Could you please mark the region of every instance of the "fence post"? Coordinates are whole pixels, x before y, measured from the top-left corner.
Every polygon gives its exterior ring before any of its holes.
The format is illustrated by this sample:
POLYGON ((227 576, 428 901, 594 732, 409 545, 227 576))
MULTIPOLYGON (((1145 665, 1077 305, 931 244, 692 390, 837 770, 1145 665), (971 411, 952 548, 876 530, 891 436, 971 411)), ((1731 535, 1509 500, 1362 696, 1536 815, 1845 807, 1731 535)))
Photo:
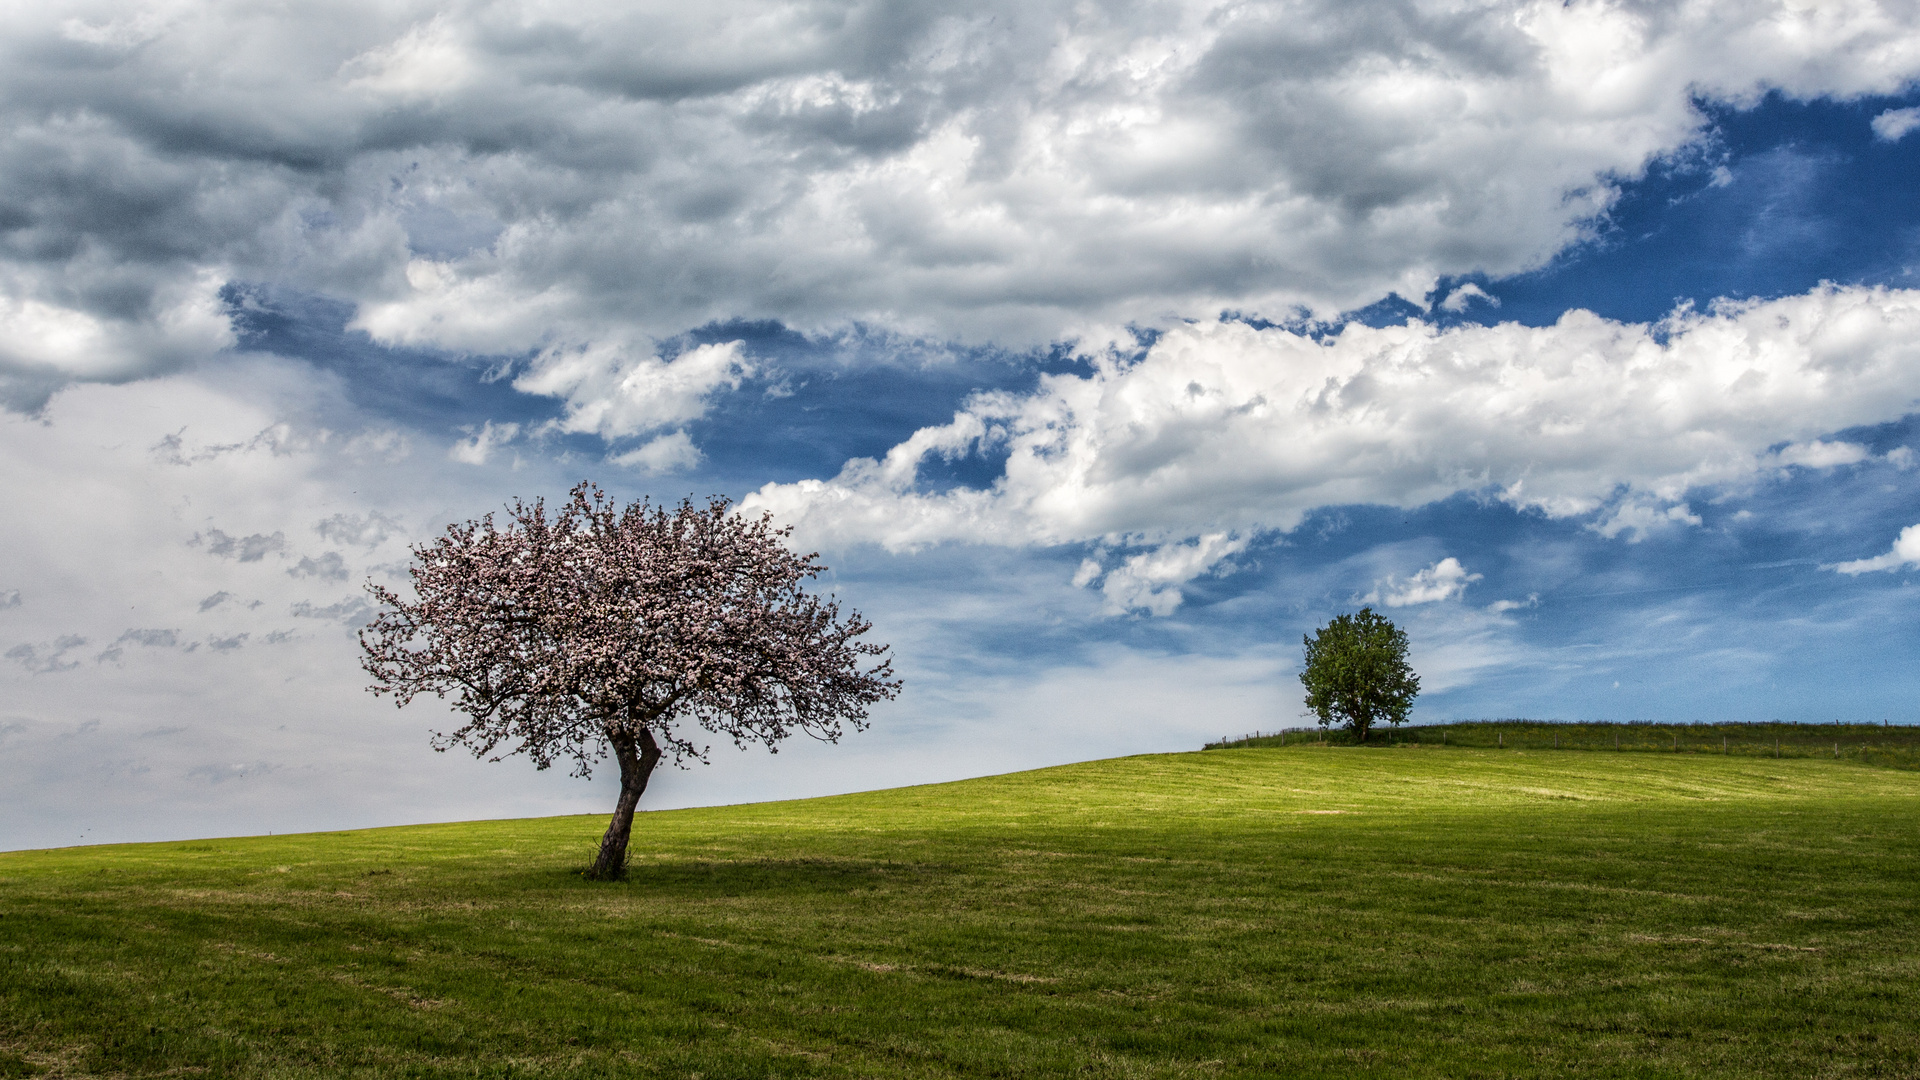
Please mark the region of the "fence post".
POLYGON ((1728 754, 1728 737, 1723 733, 1723 755, 1728 754))
POLYGON ((1504 735, 1502 731, 1497 734, 1497 748, 1504 748, 1504 735))
POLYGON ((1620 739, 1618 729, 1614 733, 1614 747, 1617 752, 1620 748, 1620 739))

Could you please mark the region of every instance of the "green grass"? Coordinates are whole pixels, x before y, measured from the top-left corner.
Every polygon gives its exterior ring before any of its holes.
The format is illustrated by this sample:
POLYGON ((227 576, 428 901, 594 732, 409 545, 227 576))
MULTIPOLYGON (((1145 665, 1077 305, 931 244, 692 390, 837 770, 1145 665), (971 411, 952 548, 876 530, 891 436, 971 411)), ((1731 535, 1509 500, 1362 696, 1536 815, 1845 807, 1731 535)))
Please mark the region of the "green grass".
POLYGON ((819 800, 643 814, 629 881, 598 885, 578 877, 604 820, 571 818, 0 854, 0 1076, 333 1076, 1412 1077, 1920 1077, 1920 774, 1819 759, 1422 748, 1254 750, 1129 758, 958 783, 819 800))
MULTIPOLYGON (((1920 726, 1871 724, 1739 723, 1573 723, 1520 719, 1504 719, 1373 729, 1368 745, 1404 744, 1468 748, 1541 749, 1709 754, 1743 757, 1839 759, 1892 768, 1920 769, 1920 726)), ((1206 749, 1296 748, 1311 744, 1358 745, 1346 731, 1304 727, 1228 738, 1207 745, 1206 749)))

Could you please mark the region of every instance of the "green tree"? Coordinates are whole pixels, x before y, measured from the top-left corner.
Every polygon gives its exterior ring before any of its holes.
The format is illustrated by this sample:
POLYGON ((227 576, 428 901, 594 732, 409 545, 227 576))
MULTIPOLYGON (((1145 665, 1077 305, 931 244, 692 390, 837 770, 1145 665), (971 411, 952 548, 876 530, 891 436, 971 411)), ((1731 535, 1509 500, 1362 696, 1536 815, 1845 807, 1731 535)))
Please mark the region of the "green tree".
POLYGON ((1395 726, 1403 722, 1419 689, 1419 679, 1406 662, 1408 643, 1406 633, 1368 607, 1355 614, 1338 616, 1312 636, 1304 637, 1305 661, 1300 678, 1307 691, 1305 700, 1324 728, 1337 723, 1347 727, 1364 741, 1375 722, 1384 720, 1395 726))

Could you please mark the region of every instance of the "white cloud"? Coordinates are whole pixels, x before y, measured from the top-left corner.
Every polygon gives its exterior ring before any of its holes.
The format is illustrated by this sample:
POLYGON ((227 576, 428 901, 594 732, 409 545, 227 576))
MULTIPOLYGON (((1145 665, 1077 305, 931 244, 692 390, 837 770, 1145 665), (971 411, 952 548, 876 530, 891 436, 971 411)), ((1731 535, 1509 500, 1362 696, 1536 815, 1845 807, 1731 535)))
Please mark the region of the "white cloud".
POLYGON ((1884 141, 1895 142, 1920 125, 1920 106, 1899 109, 1887 110, 1874 118, 1871 124, 1873 130, 1878 138, 1884 141))
POLYGON ((653 439, 639 447, 608 459, 611 463, 624 467, 638 468, 650 474, 659 475, 690 469, 699 464, 703 456, 685 431, 676 431, 653 439))
MULTIPOLYGON (((1210 532, 1187 542, 1164 544, 1153 550, 1131 556, 1116 568, 1106 573, 1102 589, 1108 614, 1119 614, 1136 610, 1145 610, 1156 616, 1169 616, 1183 601, 1181 587, 1202 575, 1220 572, 1224 561, 1247 546, 1249 537, 1210 532)), ((1083 568, 1076 576, 1076 584, 1084 586, 1093 577, 1083 568)))
POLYGON ((1775 456, 1780 465, 1823 469, 1858 463, 1872 457, 1870 452, 1865 446, 1844 442, 1827 442, 1817 439, 1808 442, 1792 444, 1781 449, 1775 456))
POLYGON ((1476 300, 1499 308, 1501 300, 1489 294, 1477 284, 1468 283, 1455 289, 1437 305, 1440 309, 1455 313, 1462 313, 1476 300))
POLYGON ((878 461, 857 458, 832 480, 766 485, 743 503, 797 523, 812 544, 872 541, 896 551, 947 541, 1020 546, 1103 540, 1151 544, 1266 529, 1291 530, 1313 509, 1350 503, 1414 507, 1467 491, 1556 517, 1586 517, 1604 535, 1637 538, 1652 529, 1700 522, 1685 502, 1694 489, 1750 483, 1785 464, 1825 467, 1864 459, 1863 447, 1820 439, 1827 432, 1898 419, 1920 398, 1920 291, 1828 287, 1776 301, 1721 304, 1708 313, 1682 309, 1659 325, 1617 323, 1575 310, 1550 327, 1470 326, 1444 330, 1418 322, 1378 330, 1355 325, 1326 340, 1231 322, 1201 323, 1169 331, 1136 363, 1104 358, 1091 375, 1049 375, 1031 395, 980 395, 948 424, 925 429, 878 461), (989 489, 920 490, 917 467, 928 453, 955 453, 984 441, 1009 451, 1004 472, 989 489))
POLYGON ((570 403, 568 421, 592 430, 678 423, 624 391, 632 345, 720 319, 778 319, 804 331, 859 323, 947 340, 1042 343, 1217 312, 1335 311, 1395 290, 1419 298, 1443 275, 1523 271, 1589 233, 1621 181, 1699 136, 1701 100, 1749 104, 1771 89, 1796 98, 1898 93, 1920 75, 1920 17, 1894 5, 1705 0, 1679 5, 1503 0, 1466 5, 1204 0, 1114 7, 1056 0, 915 6, 860 0, 834 4, 547 5, 524 2, 269 7, 217 0, 102 18, 98 4, 70 1, 10 7, 0 25, 0 212, 15 239, 0 256, 0 389, 15 408, 35 408, 63 380, 127 378, 168 369, 232 341, 216 292, 226 282, 263 282, 347 298, 376 339, 502 356, 559 349, 543 378, 570 403), (568 381, 568 348, 601 365, 568 381))
POLYGON ((1516 610, 1530 609, 1539 606, 1539 595, 1535 593, 1529 595, 1526 600, 1519 600, 1503 599, 1488 605, 1487 611, 1497 615, 1516 610))
POLYGON ((1700 526, 1704 521, 1685 504, 1662 506, 1643 498, 1629 498, 1622 500, 1592 524, 1592 528, 1602 536, 1612 539, 1626 534, 1629 543, 1639 542, 1655 532, 1678 525, 1700 526))
MULTIPOLYGON (((220 280, 204 271, 179 282, 155 283, 143 309, 131 313, 57 303, 32 295, 38 289, 29 275, 15 274, 12 283, 0 276, 0 405, 30 410, 43 406, 48 390, 70 379, 116 381, 174 368, 232 345, 235 337, 217 294, 220 280)), ((4 273, 4 258, 0 256, 0 273, 4 273)))
POLYGON ((546 350, 536 359, 531 370, 515 379, 513 387, 527 393, 560 398, 566 402, 566 415, 552 423, 559 430, 574 433, 594 433, 608 440, 637 435, 701 417, 711 396, 721 389, 736 389, 753 368, 741 353, 742 341, 697 346, 669 362, 650 355, 636 357, 619 348, 592 345, 546 350))
POLYGON ((1445 601, 1463 593, 1469 583, 1481 580, 1483 575, 1469 573, 1456 557, 1447 557, 1417 572, 1403 582, 1392 576, 1377 584, 1375 590, 1364 599, 1364 603, 1382 603, 1390 609, 1445 601))
POLYGON ((441 98, 467 88, 482 73, 470 46, 461 38, 467 28, 443 12, 423 23, 415 25, 390 44, 370 49, 343 64, 340 73, 349 77, 347 88, 365 92, 377 100, 396 98, 411 100, 441 98))
POLYGON ((475 466, 486 464, 495 450, 509 443, 519 435, 519 424, 510 422, 498 424, 486 420, 478 431, 469 430, 469 437, 455 442, 449 449, 448 456, 451 460, 475 466))
POLYGON ((1826 568, 1852 576, 1878 571, 1896 570, 1909 566, 1920 565, 1920 524, 1903 529, 1888 552, 1874 557, 1840 563, 1826 568))

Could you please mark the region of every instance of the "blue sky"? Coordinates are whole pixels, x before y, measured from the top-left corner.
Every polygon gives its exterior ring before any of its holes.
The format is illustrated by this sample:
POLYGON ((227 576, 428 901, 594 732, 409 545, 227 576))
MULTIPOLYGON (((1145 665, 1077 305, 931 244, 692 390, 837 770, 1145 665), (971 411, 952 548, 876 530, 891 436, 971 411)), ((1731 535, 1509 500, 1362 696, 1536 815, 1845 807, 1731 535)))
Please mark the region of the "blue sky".
POLYGON ((380 4, 274 16, 215 0, 187 5, 76 4, 8 14, 0 90, 0 445, 11 506, 0 545, 0 848, 605 809, 607 784, 431 753, 432 705, 397 712, 364 693, 352 631, 367 615, 360 583, 403 576, 408 548, 448 524, 591 478, 625 498, 725 494, 783 519, 834 568, 826 583, 891 642, 908 691, 844 744, 736 754, 658 778, 647 802, 673 806, 826 793, 1196 745, 1217 735, 1303 722, 1295 671, 1303 632, 1369 602, 1408 628, 1425 685, 1416 720, 1516 715, 1573 719, 1915 721, 1913 575, 1920 562, 1920 291, 1920 25, 1892 6, 1325 3, 922 6, 874 2, 678 7, 380 4))

